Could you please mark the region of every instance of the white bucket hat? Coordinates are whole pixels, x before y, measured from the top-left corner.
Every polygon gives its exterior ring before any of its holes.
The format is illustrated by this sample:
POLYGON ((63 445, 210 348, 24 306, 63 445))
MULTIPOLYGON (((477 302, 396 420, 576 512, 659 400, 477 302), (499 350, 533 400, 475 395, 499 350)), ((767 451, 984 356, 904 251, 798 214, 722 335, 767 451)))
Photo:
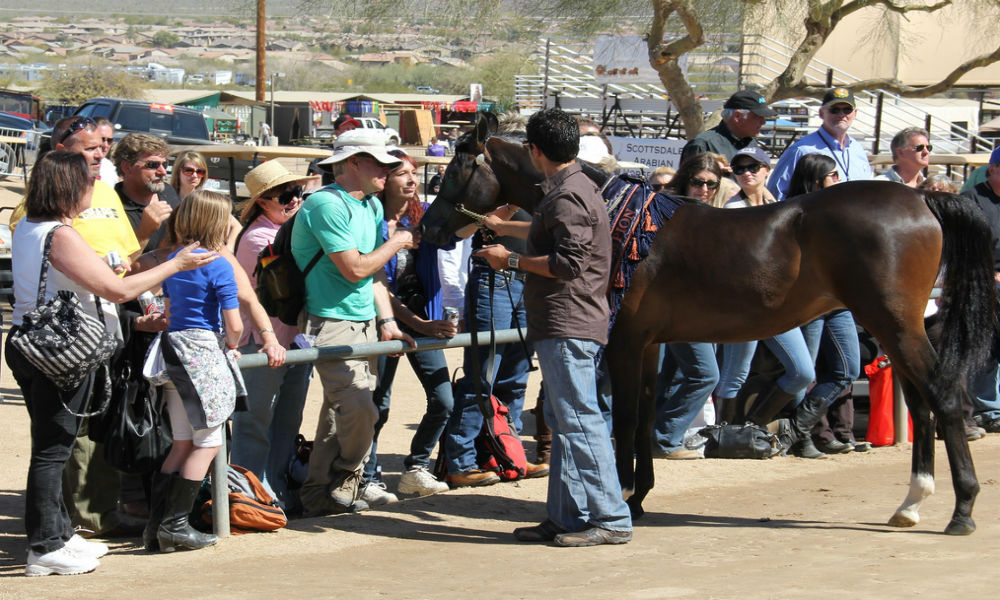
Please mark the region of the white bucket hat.
POLYGON ((362 129, 355 129, 343 133, 337 137, 334 143, 334 151, 332 156, 316 164, 322 165, 339 163, 356 154, 364 154, 368 155, 381 164, 394 169, 401 164, 401 160, 387 153, 384 135, 374 130, 362 129))

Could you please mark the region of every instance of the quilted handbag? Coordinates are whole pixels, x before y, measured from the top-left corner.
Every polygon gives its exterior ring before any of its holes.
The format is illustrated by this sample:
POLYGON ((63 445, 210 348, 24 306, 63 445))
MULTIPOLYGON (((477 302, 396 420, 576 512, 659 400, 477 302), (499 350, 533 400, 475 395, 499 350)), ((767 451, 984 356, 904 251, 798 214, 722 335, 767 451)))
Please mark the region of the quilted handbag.
POLYGON ((10 341, 29 362, 49 378, 57 388, 63 391, 75 390, 103 363, 108 360, 118 346, 117 338, 106 331, 101 301, 96 302, 99 319, 85 312, 75 292, 62 289, 46 303, 45 296, 53 233, 62 225, 57 225, 46 236, 40 270, 36 307, 23 315, 22 326, 10 335, 10 341))

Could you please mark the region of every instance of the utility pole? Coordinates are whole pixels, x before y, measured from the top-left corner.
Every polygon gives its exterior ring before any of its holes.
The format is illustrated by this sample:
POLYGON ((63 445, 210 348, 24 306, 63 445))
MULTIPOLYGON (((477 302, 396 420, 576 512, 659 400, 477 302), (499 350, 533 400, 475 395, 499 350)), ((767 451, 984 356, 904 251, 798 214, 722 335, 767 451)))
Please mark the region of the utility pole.
POLYGON ((263 102, 265 98, 266 74, 266 0, 257 0, 256 52, 255 100, 263 102))

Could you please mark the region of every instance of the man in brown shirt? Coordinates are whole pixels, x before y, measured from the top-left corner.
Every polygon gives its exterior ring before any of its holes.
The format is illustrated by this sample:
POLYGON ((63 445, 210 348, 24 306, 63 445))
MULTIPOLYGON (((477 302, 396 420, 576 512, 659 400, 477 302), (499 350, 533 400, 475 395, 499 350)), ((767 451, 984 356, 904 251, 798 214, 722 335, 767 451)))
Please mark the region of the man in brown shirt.
POLYGON ((607 339, 608 306, 605 294, 610 270, 611 245, 610 228, 604 205, 595 185, 585 176, 575 159, 580 145, 577 121, 559 109, 547 109, 534 114, 527 124, 527 148, 533 164, 546 178, 540 186, 545 196, 535 209, 528 235, 528 252, 523 257, 498 245, 484 247, 474 255, 487 259, 492 267, 526 271, 525 294, 529 339, 533 342, 543 374, 545 419, 554 431, 547 503, 548 518, 537 526, 515 529, 514 536, 521 541, 553 542, 564 547, 627 543, 633 537, 629 510, 623 499, 607 427, 598 405, 595 356, 607 339))

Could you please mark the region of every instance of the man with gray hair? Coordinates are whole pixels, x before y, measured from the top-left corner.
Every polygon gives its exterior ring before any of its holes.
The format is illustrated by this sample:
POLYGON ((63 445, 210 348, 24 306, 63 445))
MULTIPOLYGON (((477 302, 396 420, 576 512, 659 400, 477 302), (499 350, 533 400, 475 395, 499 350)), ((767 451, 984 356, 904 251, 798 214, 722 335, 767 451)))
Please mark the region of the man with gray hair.
POLYGON ((166 234, 165 222, 180 201, 176 192, 166 180, 169 148, 164 139, 144 134, 128 134, 114 148, 113 159, 122 179, 115 185, 130 223, 144 252, 158 249, 166 234))
POLYGON ((738 150, 757 145, 755 140, 767 119, 776 117, 777 113, 767 105, 764 97, 753 90, 741 90, 732 95, 724 104, 722 112, 722 121, 716 126, 700 134, 686 144, 682 151, 681 162, 694 155, 705 152, 711 152, 725 156, 728 162, 738 150))
POLYGON ((891 142, 890 147, 894 164, 889 170, 874 179, 892 181, 916 188, 926 179, 922 171, 929 165, 929 158, 932 147, 928 140, 929 135, 927 130, 917 127, 905 128, 895 135, 891 142))

